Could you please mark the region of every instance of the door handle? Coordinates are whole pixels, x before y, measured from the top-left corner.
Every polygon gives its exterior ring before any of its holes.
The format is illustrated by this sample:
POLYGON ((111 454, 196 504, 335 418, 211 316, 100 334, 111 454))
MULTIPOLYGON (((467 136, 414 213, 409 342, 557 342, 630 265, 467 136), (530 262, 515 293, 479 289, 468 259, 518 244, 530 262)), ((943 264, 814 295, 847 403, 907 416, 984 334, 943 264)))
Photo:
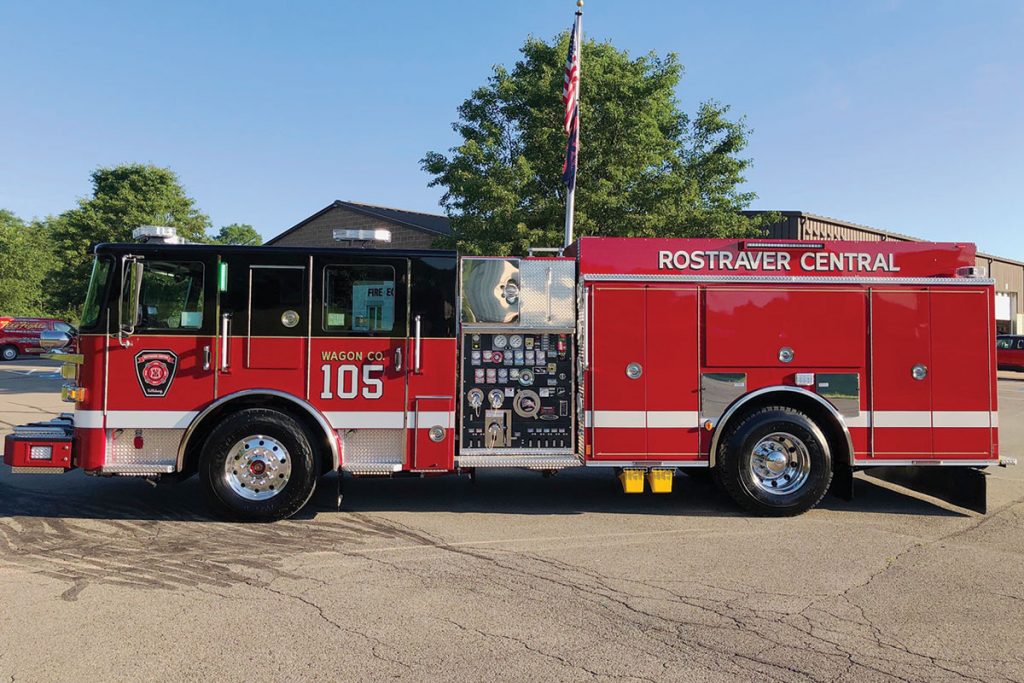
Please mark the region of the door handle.
POLYGON ((401 347, 396 347, 394 355, 394 366, 396 372, 401 371, 402 367, 402 354, 401 347))
POLYGON ((211 349, 210 345, 205 345, 203 348, 203 371, 209 371, 211 366, 211 349))
POLYGON ((415 319, 414 360, 414 365, 413 367, 414 373, 419 373, 421 366, 421 316, 416 314, 415 319))
POLYGON ((225 372, 229 367, 229 338, 231 313, 224 313, 221 317, 221 348, 220 369, 225 372))

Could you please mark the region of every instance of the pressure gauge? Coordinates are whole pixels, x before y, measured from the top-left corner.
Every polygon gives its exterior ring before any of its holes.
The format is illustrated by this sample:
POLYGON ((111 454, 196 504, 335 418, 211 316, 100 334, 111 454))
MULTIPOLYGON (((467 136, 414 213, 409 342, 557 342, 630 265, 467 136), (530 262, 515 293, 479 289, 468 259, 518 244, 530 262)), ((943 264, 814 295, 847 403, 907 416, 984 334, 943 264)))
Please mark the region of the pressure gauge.
POLYGON ((523 386, 529 386, 533 384, 534 378, 534 373, 530 370, 526 369, 522 369, 519 373, 518 382, 523 386))
POLYGON ((518 349, 522 347, 523 343, 523 337, 517 334, 511 336, 508 341, 510 347, 514 349, 518 349))
POLYGON ((494 389, 487 395, 492 409, 496 410, 500 408, 504 400, 504 392, 499 389, 494 389))
POLYGON ((507 337, 503 334, 498 334, 493 337, 493 347, 496 349, 504 349, 508 345, 508 341, 507 337))

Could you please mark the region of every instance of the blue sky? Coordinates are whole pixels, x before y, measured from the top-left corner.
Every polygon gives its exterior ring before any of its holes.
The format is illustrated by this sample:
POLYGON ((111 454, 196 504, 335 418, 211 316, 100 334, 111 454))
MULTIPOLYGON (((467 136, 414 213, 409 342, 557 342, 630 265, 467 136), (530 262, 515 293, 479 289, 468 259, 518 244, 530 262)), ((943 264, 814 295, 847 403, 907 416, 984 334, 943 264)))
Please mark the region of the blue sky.
MULTIPOLYGON (((436 212, 440 190, 430 188, 418 162, 426 150, 446 150, 457 141, 450 127, 457 105, 488 76, 493 63, 511 64, 528 33, 547 38, 568 27, 575 4, 571 0, 519 2, 20 2, 0 0, 0 205, 26 218, 61 212, 89 193, 88 175, 96 166, 138 161, 170 166, 217 225, 246 221, 270 237, 338 198, 436 212)), ((588 0, 584 32, 635 53, 676 51, 688 71, 677 93, 686 111, 710 97, 728 104, 755 129, 748 150, 755 163, 746 185, 760 196, 752 207, 808 211, 937 240, 974 240, 985 250, 1024 260, 1021 208, 1024 171, 1024 3, 1014 0, 947 1, 897 0, 750 2, 676 2, 588 0)))

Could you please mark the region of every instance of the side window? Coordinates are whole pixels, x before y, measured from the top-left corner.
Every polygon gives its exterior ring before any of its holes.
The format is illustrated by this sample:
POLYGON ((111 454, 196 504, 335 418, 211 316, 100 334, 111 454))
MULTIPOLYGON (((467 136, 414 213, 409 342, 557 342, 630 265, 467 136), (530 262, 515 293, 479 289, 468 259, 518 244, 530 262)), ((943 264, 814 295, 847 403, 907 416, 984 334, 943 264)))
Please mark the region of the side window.
POLYGON ((306 281, 306 269, 302 267, 290 267, 252 266, 250 270, 250 334, 256 336, 305 336, 307 332, 308 288, 306 281))
POLYGON ((324 294, 323 327, 325 331, 370 336, 406 336, 405 323, 406 314, 401 279, 396 277, 395 267, 387 265, 337 265, 324 267, 324 294))
POLYGON ((997 349, 1003 349, 1005 350, 1014 348, 1014 340, 1009 338, 997 338, 997 349))
POLYGON ((151 261, 145 261, 139 302, 140 314, 138 330, 149 330, 200 329, 203 322, 203 300, 204 270, 202 262, 151 261))
POLYGON ((73 329, 69 324, 62 322, 55 322, 53 325, 54 330, 61 332, 69 332, 73 329))
POLYGON ((1019 349, 1024 349, 1024 338, 1021 338, 1017 340, 1016 348, 1019 349))

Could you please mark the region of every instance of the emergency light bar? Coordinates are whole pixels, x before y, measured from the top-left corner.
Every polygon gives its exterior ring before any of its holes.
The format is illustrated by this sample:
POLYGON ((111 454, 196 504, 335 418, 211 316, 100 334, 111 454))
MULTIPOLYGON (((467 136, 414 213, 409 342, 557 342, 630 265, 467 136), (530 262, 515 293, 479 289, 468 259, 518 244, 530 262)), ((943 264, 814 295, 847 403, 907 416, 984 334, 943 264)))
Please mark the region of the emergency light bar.
POLYGON ((800 243, 788 242, 756 241, 745 241, 741 243, 741 248, 747 250, 820 250, 825 248, 825 244, 818 242, 798 242, 800 243))
POLYGON ((391 231, 387 229, 333 229, 333 239, 336 241, 342 241, 391 242, 391 231))
POLYGON ((150 243, 183 244, 187 241, 178 236, 175 227, 167 226, 160 226, 146 225, 136 228, 132 233, 132 239, 145 243, 150 243))

